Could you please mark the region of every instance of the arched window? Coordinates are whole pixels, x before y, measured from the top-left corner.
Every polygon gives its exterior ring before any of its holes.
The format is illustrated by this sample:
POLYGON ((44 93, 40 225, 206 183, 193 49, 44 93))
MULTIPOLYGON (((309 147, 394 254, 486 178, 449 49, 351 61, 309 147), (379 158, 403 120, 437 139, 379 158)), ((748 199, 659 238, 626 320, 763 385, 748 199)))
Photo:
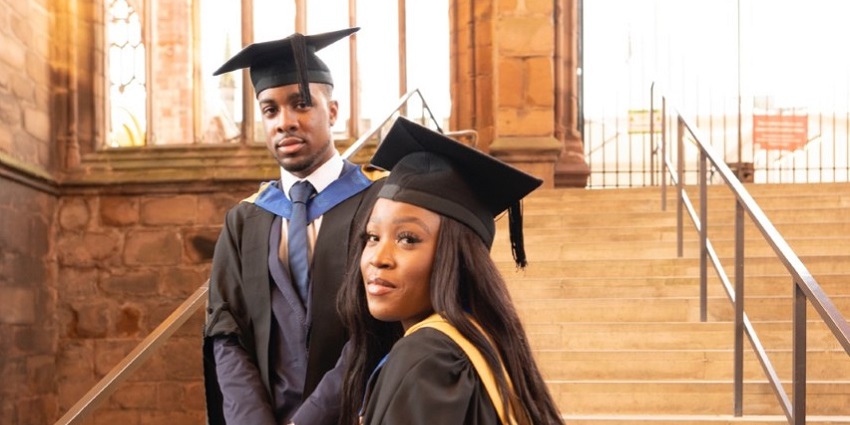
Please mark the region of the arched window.
POLYGON ((110 120, 111 126, 108 138, 110 146, 139 146, 145 144, 147 114, 146 107, 147 91, 146 50, 142 38, 141 18, 135 4, 129 0, 113 0, 109 3, 106 21, 106 32, 109 36, 106 50, 108 59, 107 70, 110 106, 110 120))

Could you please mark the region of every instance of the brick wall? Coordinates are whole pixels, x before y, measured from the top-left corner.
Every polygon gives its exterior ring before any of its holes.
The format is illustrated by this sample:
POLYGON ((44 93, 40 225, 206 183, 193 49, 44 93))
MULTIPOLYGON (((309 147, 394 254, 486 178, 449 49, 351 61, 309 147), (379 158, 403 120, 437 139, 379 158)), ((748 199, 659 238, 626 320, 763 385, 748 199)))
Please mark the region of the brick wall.
MULTIPOLYGON (((59 331, 56 377, 60 410, 65 412, 208 278, 212 249, 227 209, 257 188, 256 184, 237 186, 220 185, 202 193, 181 193, 178 186, 163 189, 174 192, 161 194, 124 194, 63 196, 58 205, 56 247, 59 279, 57 304, 59 331)), ((201 358, 201 333, 204 314, 200 310, 138 371, 94 415, 93 424, 203 424, 205 419, 201 358)))
POLYGON ((4 383, 0 388, 0 424, 47 424, 57 410, 54 379, 55 371, 54 358, 56 345, 55 300, 55 265, 51 259, 51 236, 55 199, 48 185, 26 184, 32 174, 42 175, 53 166, 53 153, 50 147, 48 35, 49 20, 45 1, 0 0, 0 374, 4 383), (26 175, 17 173, 15 169, 29 170, 26 175))

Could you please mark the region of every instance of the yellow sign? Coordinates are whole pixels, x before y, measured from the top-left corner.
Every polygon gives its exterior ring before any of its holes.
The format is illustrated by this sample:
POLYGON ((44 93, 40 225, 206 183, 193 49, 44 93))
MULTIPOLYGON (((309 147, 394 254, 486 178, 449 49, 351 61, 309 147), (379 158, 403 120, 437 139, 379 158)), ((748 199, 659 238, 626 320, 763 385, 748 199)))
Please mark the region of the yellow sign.
MULTIPOLYGON (((646 109, 634 109, 628 111, 629 125, 629 134, 646 134, 650 133, 650 110, 646 109)), ((652 118, 655 122, 652 131, 659 134, 662 130, 662 116, 660 110, 655 110, 654 114, 652 114, 652 118)))

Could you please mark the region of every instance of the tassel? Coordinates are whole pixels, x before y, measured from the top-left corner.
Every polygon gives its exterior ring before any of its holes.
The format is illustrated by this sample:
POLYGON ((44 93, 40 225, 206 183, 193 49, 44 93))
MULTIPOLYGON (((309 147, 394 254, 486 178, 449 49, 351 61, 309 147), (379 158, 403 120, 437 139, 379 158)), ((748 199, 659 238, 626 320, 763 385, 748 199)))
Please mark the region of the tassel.
POLYGON ((292 46, 300 92, 302 99, 307 106, 312 106, 312 100, 309 88, 307 58, 305 36, 299 33, 292 34, 292 46))
POLYGON ((524 248, 523 232, 522 213, 521 200, 509 207, 509 232, 513 257, 517 265, 518 269, 524 269, 527 265, 526 254, 524 248))

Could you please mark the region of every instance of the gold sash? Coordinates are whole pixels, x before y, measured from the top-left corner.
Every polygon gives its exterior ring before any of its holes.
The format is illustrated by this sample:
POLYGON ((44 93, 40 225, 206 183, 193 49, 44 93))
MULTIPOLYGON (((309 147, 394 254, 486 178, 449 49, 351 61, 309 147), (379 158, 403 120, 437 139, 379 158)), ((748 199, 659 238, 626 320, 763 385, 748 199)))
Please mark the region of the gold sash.
MULTIPOLYGON (((453 326, 449 323, 441 316, 435 313, 423 320, 410 327, 405 333, 406 336, 420 329, 427 327, 436 329, 448 336, 460 347, 471 361, 489 396, 499 416, 501 423, 505 424, 514 425, 518 424, 515 418, 514 406, 509 402, 510 409, 509 416, 506 421, 503 405, 493 373, 480 351, 453 326)), ((511 392, 513 392, 512 384, 502 364, 502 371, 507 380, 511 392)), ((486 335, 483 331, 478 323, 470 319, 475 326, 486 335)))

